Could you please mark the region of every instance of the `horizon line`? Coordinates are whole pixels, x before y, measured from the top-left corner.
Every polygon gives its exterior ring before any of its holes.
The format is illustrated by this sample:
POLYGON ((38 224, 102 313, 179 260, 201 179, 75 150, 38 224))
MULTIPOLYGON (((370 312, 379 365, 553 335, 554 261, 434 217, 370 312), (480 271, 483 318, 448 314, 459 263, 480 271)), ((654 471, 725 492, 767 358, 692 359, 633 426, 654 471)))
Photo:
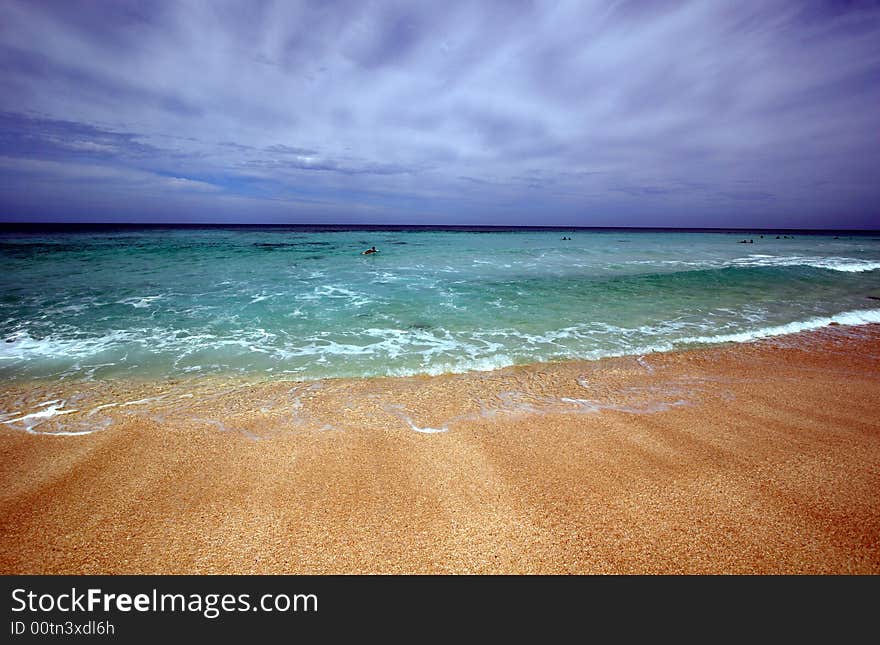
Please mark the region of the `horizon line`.
POLYGON ((75 222, 71 221, 0 221, 0 229, 52 227, 151 227, 155 228, 172 227, 204 228, 208 227, 245 228, 249 227, 302 228, 343 228, 351 230, 366 229, 396 229, 400 228, 431 229, 460 229, 521 230, 555 230, 662 231, 753 232, 838 232, 880 234, 880 228, 829 228, 779 227, 752 227, 732 226, 728 227, 634 226, 535 225, 463 224, 360 223, 298 223, 191 222, 124 222, 90 221, 75 222))

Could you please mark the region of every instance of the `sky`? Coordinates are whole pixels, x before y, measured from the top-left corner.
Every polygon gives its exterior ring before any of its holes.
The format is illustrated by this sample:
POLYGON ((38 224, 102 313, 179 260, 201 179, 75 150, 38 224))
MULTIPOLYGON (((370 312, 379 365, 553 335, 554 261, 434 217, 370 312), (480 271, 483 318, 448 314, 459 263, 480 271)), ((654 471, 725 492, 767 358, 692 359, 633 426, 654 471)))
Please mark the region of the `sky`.
POLYGON ((759 0, 500 2, 243 1, 0 0, 0 221, 181 222, 724 227, 880 228, 880 3, 759 0))

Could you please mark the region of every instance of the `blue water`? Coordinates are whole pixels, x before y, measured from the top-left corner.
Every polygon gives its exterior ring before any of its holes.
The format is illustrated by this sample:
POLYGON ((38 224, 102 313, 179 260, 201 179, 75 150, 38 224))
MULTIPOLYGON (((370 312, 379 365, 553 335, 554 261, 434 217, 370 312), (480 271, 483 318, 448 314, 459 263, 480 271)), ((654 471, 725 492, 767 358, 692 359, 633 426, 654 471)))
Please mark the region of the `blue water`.
POLYGON ((839 234, 776 238, 776 234, 596 231, 320 230, 289 228, 221 228, 216 227, 5 231, 0 234, 0 377, 9 380, 36 378, 88 379, 127 376, 159 377, 211 374, 234 374, 294 378, 412 374, 489 369, 514 364, 661 351, 722 342, 734 342, 828 325, 880 322, 880 285, 880 236, 839 234), (365 257, 360 251, 374 244, 380 253, 365 257))

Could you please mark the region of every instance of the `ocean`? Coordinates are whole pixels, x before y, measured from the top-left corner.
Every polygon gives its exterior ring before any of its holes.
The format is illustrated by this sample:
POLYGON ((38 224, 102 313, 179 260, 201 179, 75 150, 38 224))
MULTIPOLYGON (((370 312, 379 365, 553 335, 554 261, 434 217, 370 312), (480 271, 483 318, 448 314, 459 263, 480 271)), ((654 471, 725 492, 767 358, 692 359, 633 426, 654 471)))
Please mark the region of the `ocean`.
POLYGON ((0 378, 10 382, 34 379, 83 380, 228 375, 299 380, 488 370, 516 364, 629 355, 749 340, 838 324, 880 323, 880 234, 657 230, 284 227, 54 226, 0 229, 0 378), (380 252, 361 255, 371 245, 380 252))

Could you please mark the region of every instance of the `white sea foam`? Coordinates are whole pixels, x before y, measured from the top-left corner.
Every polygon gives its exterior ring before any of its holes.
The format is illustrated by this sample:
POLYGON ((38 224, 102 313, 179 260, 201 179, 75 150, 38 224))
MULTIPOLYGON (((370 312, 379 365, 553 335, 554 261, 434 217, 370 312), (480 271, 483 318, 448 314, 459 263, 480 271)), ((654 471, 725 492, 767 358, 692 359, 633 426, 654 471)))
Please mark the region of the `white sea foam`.
POLYGON ((586 413, 598 412, 602 408, 594 401, 585 399, 566 397, 562 397, 558 400, 564 403, 573 405, 576 411, 586 413))
POLYGON ((164 399, 166 395, 158 395, 160 396, 149 397, 142 399, 124 402, 119 405, 123 406, 129 406, 142 405, 156 401, 164 399))
POLYGON ((338 285, 321 285, 314 288, 311 293, 303 293, 295 295, 294 298, 298 300, 311 301, 321 301, 326 299, 335 300, 344 300, 349 305, 356 307, 361 307, 373 302, 373 298, 362 292, 357 291, 338 285))
MULTIPOLYGON (((117 363, 125 370, 138 360, 127 356, 134 346, 141 353, 166 352, 176 371, 200 373, 230 369, 295 372, 310 376, 310 366, 325 365, 324 375, 374 376, 455 373, 493 370, 519 363, 566 359, 592 359, 628 355, 638 356, 699 344, 740 342, 821 328, 830 324, 853 325, 880 323, 880 309, 858 310, 775 325, 765 323, 767 311, 742 309, 722 312, 729 320, 720 328, 711 316, 703 321, 675 320, 629 328, 593 321, 532 334, 513 328, 453 331, 442 328, 410 329, 372 327, 331 332, 327 331, 304 337, 280 336, 263 328, 235 329, 222 336, 206 333, 180 336, 179 332, 157 328, 112 331, 102 336, 87 338, 50 337, 36 340, 25 333, 18 333, 12 342, 0 343, 0 365, 43 358, 74 361, 58 373, 66 377, 89 378, 98 368, 112 370, 117 363), (89 358, 112 350, 120 355, 116 362, 88 363, 89 358), (220 360, 204 362, 207 354, 228 348, 220 360)), ((650 368, 641 357, 643 367, 650 368)))
POLYGON ((105 409, 118 406, 118 403, 109 403, 105 404, 99 405, 89 411, 86 416, 90 417, 102 410, 105 409))
POLYGON ((130 297, 117 301, 118 304, 126 304, 136 308, 146 308, 151 307, 153 302, 164 297, 161 293, 160 295, 136 297, 130 297))
POLYGON ((6 420, 2 422, 12 428, 22 430, 31 434, 74 435, 90 434, 91 430, 72 432, 61 431, 55 432, 41 432, 35 429, 50 419, 57 416, 74 413, 77 409, 71 409, 67 410, 63 409, 66 404, 64 400, 58 399, 42 403, 36 406, 43 409, 18 417, 6 420))
POLYGON ((880 261, 860 258, 786 255, 782 256, 763 254, 750 254, 750 255, 729 260, 716 259, 696 260, 629 260, 625 264, 640 266, 654 266, 685 267, 695 269, 719 269, 729 267, 784 267, 805 266, 849 273, 856 273, 872 271, 880 269, 880 261))
POLYGON ((405 279, 401 276, 397 275, 387 272, 382 272, 375 276, 374 281, 379 284, 397 283, 405 279))
POLYGON ((880 309, 843 312, 829 317, 816 317, 801 321, 797 321, 786 324, 766 327, 736 333, 691 337, 680 339, 675 343, 688 344, 710 344, 732 342, 740 343, 763 338, 778 336, 819 329, 835 323, 846 326, 880 323, 880 309))
POLYGON ((138 340, 138 330, 125 331, 121 330, 115 330, 102 336, 74 338, 53 336, 38 339, 25 332, 19 332, 12 341, 0 344, 0 360, 18 360, 31 359, 35 357, 56 357, 81 358, 93 356, 118 344, 138 340))
POLYGON ((880 269, 880 262, 855 258, 839 257, 791 256, 774 256, 762 254, 754 254, 746 257, 734 259, 729 263, 734 266, 806 266, 850 273, 866 272, 880 269))
POLYGON ((438 428, 424 427, 420 427, 416 425, 410 420, 407 418, 405 420, 413 431, 426 434, 432 434, 445 432, 449 429, 445 426, 438 428))
POLYGON ((383 409, 401 420, 409 426, 413 431, 425 434, 432 434, 445 432, 449 431, 447 426, 442 426, 438 428, 428 427, 424 427, 416 425, 408 414, 403 406, 399 404, 391 404, 383 406, 383 409))
POLYGON ((515 365, 516 361, 507 354, 498 354, 477 358, 462 357, 458 360, 431 364, 418 367, 408 367, 394 368, 369 374, 371 376, 385 375, 398 376, 432 375, 464 373, 478 371, 492 371, 515 365))

